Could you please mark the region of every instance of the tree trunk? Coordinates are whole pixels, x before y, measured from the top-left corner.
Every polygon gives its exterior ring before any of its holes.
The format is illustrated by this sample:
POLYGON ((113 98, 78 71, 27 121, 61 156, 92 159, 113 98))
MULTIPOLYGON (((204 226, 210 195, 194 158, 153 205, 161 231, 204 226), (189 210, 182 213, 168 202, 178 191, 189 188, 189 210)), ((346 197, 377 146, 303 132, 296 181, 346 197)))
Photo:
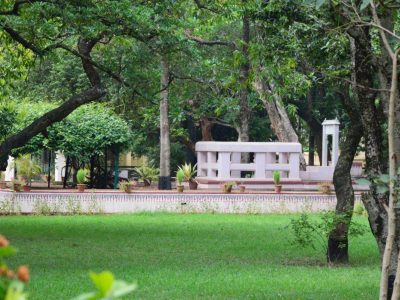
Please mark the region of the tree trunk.
POLYGON ((212 141, 214 140, 212 134, 212 129, 214 125, 215 124, 206 117, 204 117, 200 120, 200 124, 202 136, 202 141, 212 141))
POLYGON ((351 120, 351 124, 347 131, 344 142, 341 146, 341 152, 334 172, 333 179, 337 200, 336 209, 335 211, 336 215, 342 222, 337 223, 335 227, 330 234, 328 239, 327 256, 328 262, 333 263, 346 263, 349 261, 348 248, 348 232, 354 208, 354 193, 351 176, 350 172, 356 151, 361 139, 363 130, 360 113, 356 104, 347 95, 342 98, 342 103, 348 114, 351 120))
MULTIPOLYGON (((274 133, 277 137, 280 142, 299 142, 298 137, 292 125, 285 109, 282 105, 280 97, 273 91, 273 85, 263 82, 260 78, 256 78, 254 82, 254 87, 263 103, 267 111, 271 124, 272 129, 274 133), (268 99, 266 95, 270 95, 272 99, 268 99)), ((306 163, 303 155, 300 155, 300 168, 304 171, 306 167, 306 163)))
POLYGON ((166 61, 165 57, 161 57, 160 67, 161 69, 161 95, 160 106, 160 166, 159 189, 163 190, 167 189, 171 189, 170 164, 170 137, 168 112, 169 110, 169 92, 168 88, 169 84, 169 75, 170 75, 168 62, 166 61))
MULTIPOLYGON (((250 111, 248 99, 249 93, 249 82, 248 84, 250 67, 249 58, 249 54, 248 50, 250 39, 250 23, 248 15, 247 16, 246 11, 243 16, 242 41, 242 62, 240 66, 240 74, 239 78, 240 86, 240 110, 238 122, 239 124, 238 131, 237 129, 239 135, 238 140, 241 142, 249 142, 249 129, 250 111)), ((248 154, 247 156, 247 162, 248 160, 248 154)), ((242 2, 246 2, 245 0, 242 2)))
POLYGON ((0 144, 0 170, 6 170, 8 157, 12 150, 23 146, 33 137, 42 132, 48 127, 54 123, 61 121, 77 108, 82 105, 99 99, 105 95, 105 91, 102 89, 100 77, 90 61, 92 60, 90 54, 98 39, 90 39, 80 38, 78 42, 78 52, 82 55, 81 60, 83 68, 88 78, 91 83, 92 87, 77 95, 75 95, 58 107, 46 113, 16 134, 9 137, 0 144))

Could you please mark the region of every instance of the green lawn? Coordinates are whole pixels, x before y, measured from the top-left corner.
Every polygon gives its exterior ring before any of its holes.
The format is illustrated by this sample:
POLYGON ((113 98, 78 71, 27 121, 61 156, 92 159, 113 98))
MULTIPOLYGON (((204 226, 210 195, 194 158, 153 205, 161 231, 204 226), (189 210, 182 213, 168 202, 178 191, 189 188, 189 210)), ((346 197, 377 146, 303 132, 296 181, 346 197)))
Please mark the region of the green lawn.
POLYGON ((32 274, 32 280, 28 287, 31 299, 66 299, 91 289, 87 275, 88 271, 112 270, 119 279, 136 280, 140 288, 128 299, 376 299, 378 295, 379 265, 376 245, 371 235, 351 240, 351 266, 331 269, 324 265, 324 255, 311 249, 300 249, 290 243, 289 231, 285 227, 293 216, 273 215, 205 215, 177 214, 140 214, 135 215, 101 216, 70 216, 42 217, 30 216, 0 217, 0 232, 8 237, 19 250, 19 254, 10 260, 10 265, 29 264, 32 274))

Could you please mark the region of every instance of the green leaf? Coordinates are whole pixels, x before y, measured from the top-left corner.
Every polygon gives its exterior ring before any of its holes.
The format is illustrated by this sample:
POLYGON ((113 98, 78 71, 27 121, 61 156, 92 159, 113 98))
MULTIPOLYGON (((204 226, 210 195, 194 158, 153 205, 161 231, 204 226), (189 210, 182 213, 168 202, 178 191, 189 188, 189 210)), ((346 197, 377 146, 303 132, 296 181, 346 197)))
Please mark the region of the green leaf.
POLYGON ((4 300, 25 300, 27 299, 27 295, 28 294, 24 293, 24 285, 22 282, 16 281, 12 281, 9 286, 6 294, 4 300))
POLYGON ((127 284, 126 282, 118 280, 116 280, 113 286, 112 297, 118 298, 130 293, 137 289, 137 285, 135 284, 127 284))
POLYGON ((114 280, 114 276, 111 272, 107 271, 104 271, 100 273, 90 272, 90 276, 92 281, 100 292, 102 296, 106 296, 110 294, 113 286, 114 280))
POLYGON ((0 257, 10 256, 15 254, 16 253, 16 249, 14 247, 8 246, 6 247, 0 247, 0 257))
POLYGON ((320 7, 327 1, 325 0, 317 0, 316 3, 316 9, 320 9, 320 7))
POLYGON ((386 193, 389 189, 387 186, 383 185, 378 185, 377 188, 377 193, 382 194, 386 193))
POLYGON ((388 184, 390 181, 390 176, 387 174, 382 174, 379 176, 379 180, 384 183, 388 184))
POLYGON ((364 10, 371 2, 371 0, 363 0, 360 6, 360 10, 364 10))
POLYGON ((367 186, 369 186, 371 183, 368 179, 362 178, 358 179, 357 178, 356 182, 358 185, 367 186))

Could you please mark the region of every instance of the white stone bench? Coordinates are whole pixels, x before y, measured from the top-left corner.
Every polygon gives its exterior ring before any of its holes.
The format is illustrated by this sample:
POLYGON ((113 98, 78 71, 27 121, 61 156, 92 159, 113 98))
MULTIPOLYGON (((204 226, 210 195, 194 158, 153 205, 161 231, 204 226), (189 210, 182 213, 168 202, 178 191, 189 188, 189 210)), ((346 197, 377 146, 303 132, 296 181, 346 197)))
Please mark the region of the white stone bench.
POLYGON ((266 179, 272 179, 272 172, 276 170, 281 172, 281 177, 286 179, 295 181, 300 180, 299 162, 301 151, 301 143, 262 142, 197 142, 196 149, 198 161, 197 166, 197 176, 201 178, 225 180, 233 179, 231 180, 241 179, 241 171, 247 171, 254 172, 253 179, 261 180, 266 179), (247 163, 241 163, 241 156, 245 153, 253 154, 254 160, 247 163))

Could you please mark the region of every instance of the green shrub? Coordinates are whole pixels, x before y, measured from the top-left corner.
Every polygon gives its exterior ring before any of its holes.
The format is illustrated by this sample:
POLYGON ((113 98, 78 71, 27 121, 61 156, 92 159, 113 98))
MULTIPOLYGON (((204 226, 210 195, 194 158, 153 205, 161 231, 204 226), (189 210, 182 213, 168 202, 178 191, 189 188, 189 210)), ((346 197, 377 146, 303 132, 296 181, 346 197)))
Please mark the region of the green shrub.
MULTIPOLYGON (((329 235, 338 224, 348 222, 349 218, 351 218, 352 212, 341 214, 343 215, 338 215, 333 211, 323 212, 319 219, 311 218, 309 214, 303 213, 299 218, 291 219, 290 228, 294 237, 291 243, 304 248, 309 247, 313 248, 315 250, 320 249, 325 253, 327 253, 327 247, 329 235)), ((354 237, 361 236, 369 231, 365 225, 358 223, 351 219, 349 227, 349 235, 354 237)))
POLYGON ((354 214, 358 215, 362 216, 360 215, 365 215, 366 211, 364 207, 361 203, 357 202, 354 207, 354 214))
POLYGON ((275 170, 274 172, 273 170, 273 180, 275 185, 280 185, 280 179, 281 177, 280 172, 275 170))
POLYGON ((178 169, 177 173, 176 174, 176 178, 178 186, 181 186, 185 178, 185 175, 183 170, 182 169, 178 169))
POLYGON ((88 172, 86 169, 79 169, 76 176, 77 179, 77 183, 80 184, 84 184, 86 181, 86 179, 88 172))

